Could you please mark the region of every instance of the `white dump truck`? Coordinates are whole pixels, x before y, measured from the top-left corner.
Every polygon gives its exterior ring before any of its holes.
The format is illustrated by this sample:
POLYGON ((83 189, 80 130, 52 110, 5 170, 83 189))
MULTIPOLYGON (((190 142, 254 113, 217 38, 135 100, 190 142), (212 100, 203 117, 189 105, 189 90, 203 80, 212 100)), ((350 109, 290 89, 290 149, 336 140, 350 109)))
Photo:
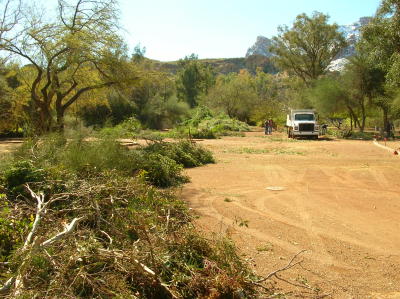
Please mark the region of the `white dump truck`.
POLYGON ((317 116, 315 111, 310 109, 304 109, 300 110, 291 110, 287 116, 287 120, 286 125, 289 138, 303 137, 318 139, 319 133, 319 126, 317 122, 317 116))

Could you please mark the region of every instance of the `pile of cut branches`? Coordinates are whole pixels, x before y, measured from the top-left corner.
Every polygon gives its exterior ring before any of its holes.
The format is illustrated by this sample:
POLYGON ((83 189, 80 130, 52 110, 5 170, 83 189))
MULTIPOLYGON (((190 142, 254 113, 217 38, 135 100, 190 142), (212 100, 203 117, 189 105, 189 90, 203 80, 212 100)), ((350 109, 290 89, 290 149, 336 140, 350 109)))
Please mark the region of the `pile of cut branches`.
POLYGON ((238 256, 232 243, 225 239, 209 240, 196 233, 190 224, 191 218, 185 205, 171 190, 158 190, 141 179, 120 176, 114 170, 86 179, 80 179, 51 183, 60 185, 52 191, 46 187, 50 182, 40 182, 25 184, 25 190, 15 197, 5 195, 1 200, 2 220, 0 234, 9 240, 7 251, 3 247, 0 266, 1 294, 6 297, 77 298, 104 298, 121 296, 125 298, 178 298, 238 296, 252 297, 255 293, 255 278, 242 259, 238 256))

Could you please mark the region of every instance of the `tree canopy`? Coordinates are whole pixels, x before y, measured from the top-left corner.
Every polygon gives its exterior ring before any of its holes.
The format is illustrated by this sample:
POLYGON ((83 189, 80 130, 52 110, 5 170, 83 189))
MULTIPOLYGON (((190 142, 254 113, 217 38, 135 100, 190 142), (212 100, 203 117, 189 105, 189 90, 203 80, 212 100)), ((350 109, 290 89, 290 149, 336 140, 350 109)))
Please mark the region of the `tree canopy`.
POLYGON ((278 67, 301 78, 307 84, 316 79, 321 75, 325 73, 328 66, 335 57, 346 45, 345 39, 339 31, 337 24, 330 25, 328 22, 329 17, 319 12, 314 12, 311 17, 305 14, 298 15, 291 29, 286 26, 278 27, 279 35, 273 38, 274 42, 270 49, 276 56, 274 60, 278 67))
POLYGON ((177 74, 177 87, 178 97, 182 100, 186 101, 190 106, 191 108, 195 107, 198 103, 199 98, 201 94, 207 93, 209 89, 214 83, 214 75, 210 67, 205 65, 199 61, 197 56, 193 53, 192 55, 185 57, 185 59, 179 61, 180 69, 177 74))
POLYGON ((128 63, 126 55, 126 48, 123 41, 118 34, 117 9, 113 0, 98 1, 96 0, 58 1, 58 14, 50 20, 39 7, 29 7, 23 3, 11 0, 7 0, 3 5, 4 13, 0 26, 0 50, 5 51, 14 56, 18 56, 28 63, 24 70, 30 74, 25 77, 24 83, 28 86, 31 102, 33 107, 32 120, 35 130, 39 133, 63 128, 65 111, 84 94, 90 91, 123 83, 136 78, 135 74, 128 63), (56 114, 56 124, 52 117, 56 114))

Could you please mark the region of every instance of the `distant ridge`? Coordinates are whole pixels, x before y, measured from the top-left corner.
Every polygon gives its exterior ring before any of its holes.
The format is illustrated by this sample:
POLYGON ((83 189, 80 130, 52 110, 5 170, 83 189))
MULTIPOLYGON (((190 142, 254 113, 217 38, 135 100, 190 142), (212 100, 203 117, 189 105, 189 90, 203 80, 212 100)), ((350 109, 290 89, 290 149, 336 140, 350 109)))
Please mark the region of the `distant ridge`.
MULTIPOLYGON (((247 57, 233 58, 206 59, 199 59, 199 61, 207 65, 210 65, 217 74, 239 73, 242 70, 246 70, 254 75, 258 69, 262 70, 263 72, 272 74, 277 73, 277 69, 273 65, 269 57, 262 55, 255 54, 247 57)), ((162 62, 154 60, 152 62, 158 70, 171 73, 176 73, 179 68, 178 61, 166 62, 162 62)))

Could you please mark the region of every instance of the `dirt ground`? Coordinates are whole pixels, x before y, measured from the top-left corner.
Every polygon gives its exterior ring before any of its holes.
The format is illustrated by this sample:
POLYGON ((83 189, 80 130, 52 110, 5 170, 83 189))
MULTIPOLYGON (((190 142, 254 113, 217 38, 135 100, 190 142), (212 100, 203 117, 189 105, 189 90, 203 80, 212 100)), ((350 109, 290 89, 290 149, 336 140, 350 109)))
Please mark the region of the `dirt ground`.
POLYGON ((15 150, 17 147, 23 143, 23 139, 18 138, 15 138, 11 139, 1 139, 0 142, 0 156, 8 154, 15 150))
MULTIPOLYGON (((290 298, 300 295, 313 298, 358 298, 389 299, 400 298, 400 158, 376 146, 370 141, 326 140, 291 140, 282 135, 264 136, 262 132, 249 132, 246 137, 228 137, 216 140, 204 140, 198 142, 213 151, 217 160, 216 164, 187 170, 192 182, 182 188, 182 194, 199 217, 196 221, 198 226, 206 232, 230 235, 260 275, 265 275, 286 265, 295 254, 302 250, 307 250, 298 257, 304 259, 301 264, 279 274, 289 282, 304 286, 299 288, 281 281, 276 285, 287 291, 294 291, 290 298), (281 191, 268 190, 267 187, 283 187, 281 191)), ((392 142, 388 146, 400 147, 400 142, 392 142)))

